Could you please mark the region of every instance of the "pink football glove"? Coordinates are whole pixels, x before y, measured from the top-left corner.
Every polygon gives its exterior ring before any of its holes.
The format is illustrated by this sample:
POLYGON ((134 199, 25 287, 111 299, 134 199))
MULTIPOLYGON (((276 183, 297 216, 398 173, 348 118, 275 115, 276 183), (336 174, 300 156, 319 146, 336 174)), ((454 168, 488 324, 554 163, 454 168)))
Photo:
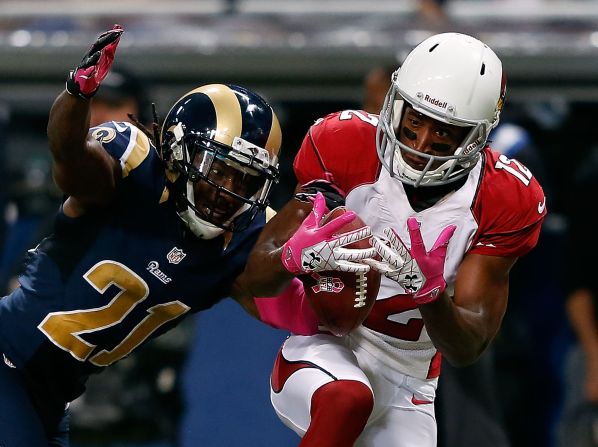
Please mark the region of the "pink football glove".
POLYGON ((76 69, 70 71, 66 83, 66 90, 72 95, 81 97, 85 99, 91 98, 97 91, 101 83, 108 73, 112 65, 117 47, 124 29, 119 25, 114 25, 112 29, 101 34, 85 55, 76 69))
POLYGON ((324 196, 319 192, 315 195, 313 209, 290 239, 284 244, 282 252, 282 263, 287 270, 295 275, 305 273, 334 270, 347 272, 364 273, 369 272, 370 266, 355 261, 375 256, 376 252, 374 248, 364 249, 354 249, 344 248, 344 246, 371 237, 371 230, 369 226, 341 234, 334 234, 340 228, 354 220, 356 216, 354 212, 348 211, 341 215, 320 226, 323 217, 327 210, 324 196))
POLYGON ((407 220, 407 224, 411 242, 411 249, 408 249, 400 238, 392 228, 385 228, 384 233, 387 239, 385 241, 373 235, 372 244, 383 261, 378 261, 371 259, 366 262, 381 273, 400 284, 406 292, 411 293, 415 302, 419 304, 425 304, 436 300, 446 288, 446 282, 443 276, 446 253, 449 241, 456 229, 456 225, 450 225, 443 229, 431 250, 427 253, 417 220, 412 217, 407 220))

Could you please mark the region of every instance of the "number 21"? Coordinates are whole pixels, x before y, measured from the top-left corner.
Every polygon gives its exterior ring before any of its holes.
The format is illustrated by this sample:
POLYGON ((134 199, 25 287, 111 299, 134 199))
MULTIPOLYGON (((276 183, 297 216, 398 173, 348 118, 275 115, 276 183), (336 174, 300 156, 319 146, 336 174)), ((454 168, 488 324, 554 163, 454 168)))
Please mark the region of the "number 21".
MULTIPOLYGON (((68 352, 79 361, 86 361, 96 346, 82 339, 81 334, 91 333, 117 325, 140 303, 146 299, 149 293, 149 288, 146 282, 129 268, 115 261, 106 260, 95 265, 82 277, 102 295, 113 284, 121 289, 107 305, 97 308, 49 313, 37 327, 57 346, 68 352)), ((106 366, 128 355, 162 325, 181 316, 191 309, 181 301, 172 301, 153 306, 147 310, 148 314, 138 325, 134 327, 120 343, 110 351, 102 350, 91 357, 89 361, 98 366, 106 366)))

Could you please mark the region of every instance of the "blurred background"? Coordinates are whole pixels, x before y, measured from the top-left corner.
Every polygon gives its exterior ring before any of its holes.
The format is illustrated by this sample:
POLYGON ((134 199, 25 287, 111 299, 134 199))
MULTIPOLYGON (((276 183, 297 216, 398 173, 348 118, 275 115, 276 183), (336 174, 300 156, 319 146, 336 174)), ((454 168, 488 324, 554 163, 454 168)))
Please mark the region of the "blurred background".
MULTIPOLYGON (((64 87, 65 78, 100 32, 119 22, 126 28, 113 69, 97 97, 99 119, 113 119, 121 108, 134 113, 146 124, 151 120, 150 103, 155 103, 159 116, 165 116, 171 103, 192 87, 210 82, 240 84, 261 93, 275 107, 283 128, 282 180, 271 197, 275 209, 289 199, 295 180, 290 164, 307 128, 319 117, 340 109, 366 107, 367 81, 373 70, 396 68, 411 48, 430 35, 450 30, 474 35, 492 47, 502 60, 508 79, 506 105, 494 141, 497 149, 525 163, 540 180, 548 196, 549 215, 537 250, 519 262, 513 273, 510 302, 503 327, 490 351, 475 368, 447 373, 446 395, 438 395, 439 444, 446 447, 493 446, 582 446, 574 441, 558 444, 564 418, 566 357, 576 342, 565 311, 565 299, 570 287, 566 271, 573 198, 577 196, 575 177, 593 156, 598 140, 598 0, 380 0, 367 2, 354 0, 104 0, 100 2, 66 0, 0 1, 0 217, 0 287, 6 291, 12 286, 24 252, 46 234, 61 197, 52 183, 45 131, 51 102, 64 87)), ((263 326, 242 313, 235 304, 225 301, 91 380, 87 396, 73 403, 73 444, 78 446, 293 446, 299 439, 279 422, 269 404, 269 372, 277 350, 286 333, 263 326)), ((592 418, 586 431, 598 427, 592 418)), ((591 201, 576 205, 593 208, 591 201)))

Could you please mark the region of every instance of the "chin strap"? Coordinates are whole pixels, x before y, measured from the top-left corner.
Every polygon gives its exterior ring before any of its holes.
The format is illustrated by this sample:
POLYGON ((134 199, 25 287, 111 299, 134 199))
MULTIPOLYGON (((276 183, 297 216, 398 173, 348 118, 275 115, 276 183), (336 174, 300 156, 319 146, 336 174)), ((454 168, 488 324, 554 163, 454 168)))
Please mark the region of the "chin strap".
MULTIPOLYGON (((224 233, 225 230, 199 218, 196 214, 193 209, 188 206, 187 201, 194 202, 194 195, 193 188, 189 181, 185 182, 186 193, 177 203, 177 213, 192 233, 199 238, 207 240, 212 239, 224 233)), ((181 184, 179 187, 183 187, 181 184)))
POLYGON ((198 218, 194 211, 188 208, 184 211, 176 212, 185 223, 191 232, 201 239, 205 239, 207 240, 212 239, 224 233, 225 230, 198 218))

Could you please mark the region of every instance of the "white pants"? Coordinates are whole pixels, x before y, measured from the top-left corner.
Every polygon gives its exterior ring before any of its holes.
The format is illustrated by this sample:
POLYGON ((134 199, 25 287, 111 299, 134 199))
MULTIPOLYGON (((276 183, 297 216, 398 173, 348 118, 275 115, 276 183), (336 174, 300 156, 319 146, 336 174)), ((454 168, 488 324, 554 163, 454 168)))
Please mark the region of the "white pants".
POLYGON ((437 380, 422 380, 395 372, 390 373, 377 359, 362 350, 357 354, 347 346, 347 339, 324 334, 311 336, 290 336, 283 345, 277 362, 282 362, 284 374, 275 373, 272 377, 271 402, 280 419, 290 428, 300 435, 304 435, 310 424, 310 410, 312 396, 316 390, 325 384, 338 379, 360 381, 372 390, 375 401, 374 409, 364 430, 357 441, 356 447, 435 447, 437 435, 434 407, 434 402, 437 380))

